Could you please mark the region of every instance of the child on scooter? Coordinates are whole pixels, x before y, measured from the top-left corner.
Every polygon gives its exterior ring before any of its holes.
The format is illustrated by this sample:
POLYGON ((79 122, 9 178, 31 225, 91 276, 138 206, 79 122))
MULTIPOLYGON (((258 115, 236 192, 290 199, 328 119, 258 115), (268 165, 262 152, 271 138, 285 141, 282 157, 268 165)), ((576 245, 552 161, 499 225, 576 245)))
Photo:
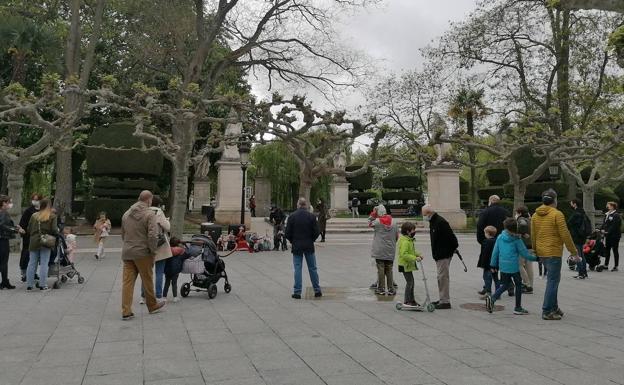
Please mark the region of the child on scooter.
POLYGON ((415 230, 416 228, 414 224, 410 222, 404 222, 401 227, 401 234, 397 243, 397 247, 399 255, 398 260, 399 272, 403 273, 406 281, 406 284, 404 300, 404 305, 409 306, 421 306, 415 301, 414 292, 414 282, 413 271, 418 270, 417 264, 422 258, 420 253, 415 250, 414 241, 415 230))
MULTIPOLYGON (((497 239, 494 248, 490 264, 492 272, 495 275, 499 269, 501 273, 501 284, 492 296, 486 294, 486 308, 489 313, 493 312, 495 302, 499 299, 502 293, 506 291, 513 281, 516 288, 522 288, 522 280, 519 268, 519 261, 520 257, 533 261, 538 259, 529 252, 518 231, 518 221, 512 218, 509 218, 504 221, 503 225, 505 229, 497 239)), ((513 313, 517 315, 525 315, 529 312, 522 307, 521 302, 522 290, 515 290, 515 308, 513 313)))

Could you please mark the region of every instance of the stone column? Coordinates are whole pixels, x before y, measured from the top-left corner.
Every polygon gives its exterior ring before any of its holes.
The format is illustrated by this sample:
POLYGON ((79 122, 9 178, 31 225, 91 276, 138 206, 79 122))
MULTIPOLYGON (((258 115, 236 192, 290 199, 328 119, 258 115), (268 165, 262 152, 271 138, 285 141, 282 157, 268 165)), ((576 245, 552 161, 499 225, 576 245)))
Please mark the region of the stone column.
POLYGON ((206 178, 203 178, 194 180, 194 187, 193 204, 192 211, 201 211, 203 205, 210 204, 211 190, 211 182, 206 178))
POLYGON ((434 166, 424 171, 427 176, 428 190, 428 199, 427 203, 432 206, 434 210, 447 220, 453 229, 465 229, 467 224, 465 212, 460 208, 459 169, 452 166, 434 166))
POLYGON ((348 212, 349 190, 349 184, 345 177, 337 177, 335 176, 332 181, 330 188, 330 209, 335 213, 348 212))
POLYGON ((256 176, 255 181, 254 193, 256 200, 256 217, 268 217, 270 211, 271 197, 272 191, 270 182, 267 177, 260 176, 256 176))

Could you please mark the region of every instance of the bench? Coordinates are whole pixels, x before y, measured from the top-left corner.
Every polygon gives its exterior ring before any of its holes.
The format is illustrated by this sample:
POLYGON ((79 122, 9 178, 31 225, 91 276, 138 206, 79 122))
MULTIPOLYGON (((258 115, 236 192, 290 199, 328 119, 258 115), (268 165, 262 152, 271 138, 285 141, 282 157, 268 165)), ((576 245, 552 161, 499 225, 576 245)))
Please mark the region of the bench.
POLYGON ((391 215, 394 217, 404 217, 409 216, 408 213, 409 213, 409 209, 405 208, 392 208, 389 210, 391 215))

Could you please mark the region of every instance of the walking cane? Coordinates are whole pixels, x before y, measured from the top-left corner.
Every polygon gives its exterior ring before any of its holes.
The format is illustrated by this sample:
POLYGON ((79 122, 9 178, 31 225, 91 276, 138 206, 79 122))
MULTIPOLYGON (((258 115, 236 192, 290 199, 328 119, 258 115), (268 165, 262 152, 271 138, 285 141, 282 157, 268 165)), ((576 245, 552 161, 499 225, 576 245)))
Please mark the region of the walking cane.
POLYGON ((465 263, 464 262, 463 258, 458 249, 457 250, 456 248, 455 253, 458 257, 464 267, 464 272, 467 272, 467 268, 465 263))

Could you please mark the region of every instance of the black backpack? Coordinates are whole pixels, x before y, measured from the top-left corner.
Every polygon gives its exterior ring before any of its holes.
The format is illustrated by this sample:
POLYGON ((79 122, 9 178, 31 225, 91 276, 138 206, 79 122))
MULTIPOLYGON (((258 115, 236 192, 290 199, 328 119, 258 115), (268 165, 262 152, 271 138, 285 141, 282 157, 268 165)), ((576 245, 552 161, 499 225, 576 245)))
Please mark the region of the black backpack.
POLYGON ((585 237, 589 237, 593 232, 593 228, 591 224, 591 222, 586 213, 583 217, 583 221, 581 229, 582 231, 582 235, 585 237))

